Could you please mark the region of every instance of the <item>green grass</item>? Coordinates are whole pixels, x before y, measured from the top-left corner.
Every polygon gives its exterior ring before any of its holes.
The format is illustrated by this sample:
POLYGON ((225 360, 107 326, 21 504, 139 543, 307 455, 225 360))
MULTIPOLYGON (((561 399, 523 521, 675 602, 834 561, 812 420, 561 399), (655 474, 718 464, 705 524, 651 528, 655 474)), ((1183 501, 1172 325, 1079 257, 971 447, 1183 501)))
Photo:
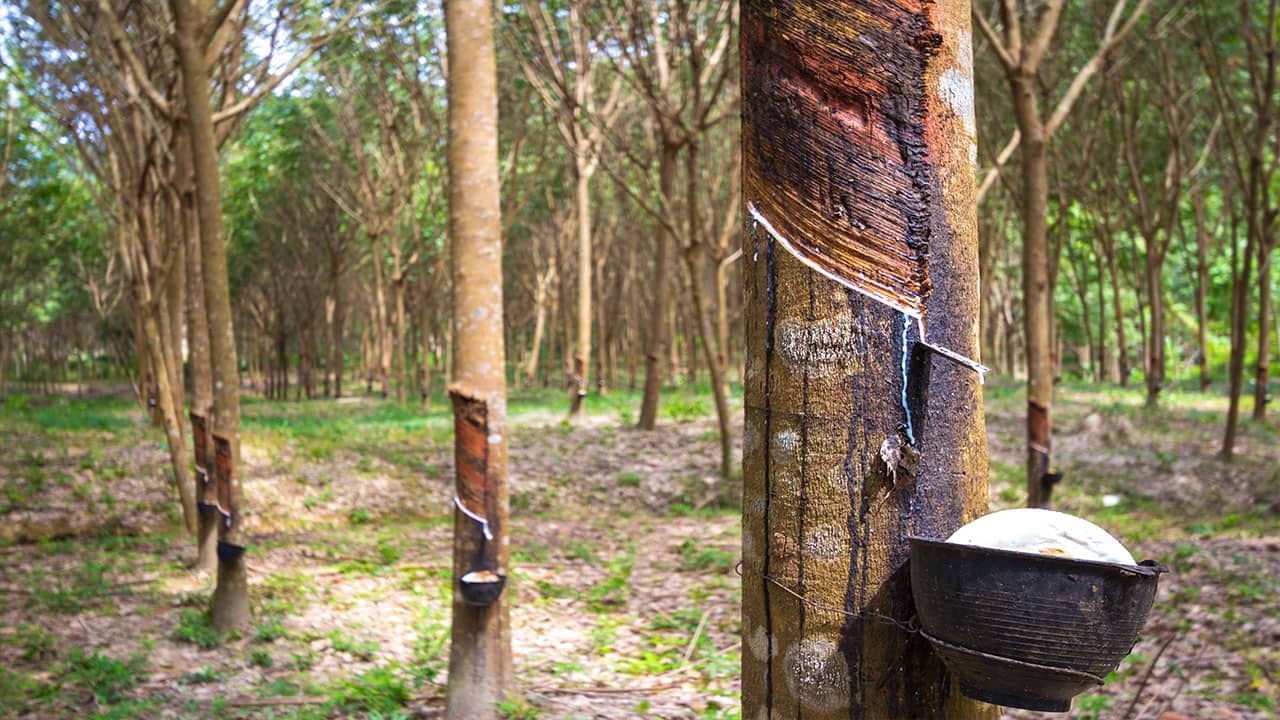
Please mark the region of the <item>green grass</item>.
POLYGON ((70 614, 79 613, 88 607, 100 604, 112 590, 106 581, 105 574, 110 568, 107 564, 90 560, 67 579, 62 579, 40 569, 30 576, 33 587, 30 595, 32 603, 35 607, 51 613, 70 614))
POLYGON ((407 705, 411 697, 409 686, 400 672, 393 667, 377 667, 358 674, 349 680, 342 680, 336 683, 332 692, 332 706, 344 712, 364 713, 368 715, 377 714, 384 717, 396 712, 407 705))
POLYGON ((119 660, 95 651, 87 654, 77 647, 71 649, 63 665, 62 678, 65 683, 82 686, 90 690, 98 702, 104 704, 113 704, 123 700, 126 692, 146 680, 146 656, 140 654, 132 656, 125 660, 119 660))
POLYGON ((202 649, 208 650, 219 646, 226 639, 226 635, 213 628, 211 622, 211 616, 208 610, 187 609, 181 613, 177 627, 173 630, 170 636, 172 640, 193 644, 202 649))
POLYGON ((714 572, 721 573, 731 571, 736 563, 736 554, 699 540, 690 538, 685 540, 678 546, 677 551, 680 557, 680 570, 688 572, 714 572))

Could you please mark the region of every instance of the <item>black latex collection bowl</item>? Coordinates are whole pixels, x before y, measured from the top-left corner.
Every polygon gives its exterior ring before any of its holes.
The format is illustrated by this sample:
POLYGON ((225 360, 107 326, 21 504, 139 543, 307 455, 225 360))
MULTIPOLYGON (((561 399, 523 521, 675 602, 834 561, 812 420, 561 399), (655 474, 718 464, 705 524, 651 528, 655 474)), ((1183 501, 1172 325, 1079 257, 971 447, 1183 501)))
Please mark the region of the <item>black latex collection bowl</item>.
POLYGON ((507 576, 499 574, 487 573, 495 579, 483 580, 472 579, 477 573, 469 573, 461 578, 459 584, 463 601, 468 605, 475 607, 488 607, 496 601, 504 588, 507 576))
POLYGON ((985 548, 912 536, 910 569, 912 590, 922 631, 959 681, 962 692, 969 697, 1005 706, 1044 711, 1068 711, 1072 697, 1100 683, 1105 675, 1115 669, 1136 643, 1155 597, 1159 574, 1167 569, 1149 561, 1134 565, 1072 559, 1058 556, 985 548))

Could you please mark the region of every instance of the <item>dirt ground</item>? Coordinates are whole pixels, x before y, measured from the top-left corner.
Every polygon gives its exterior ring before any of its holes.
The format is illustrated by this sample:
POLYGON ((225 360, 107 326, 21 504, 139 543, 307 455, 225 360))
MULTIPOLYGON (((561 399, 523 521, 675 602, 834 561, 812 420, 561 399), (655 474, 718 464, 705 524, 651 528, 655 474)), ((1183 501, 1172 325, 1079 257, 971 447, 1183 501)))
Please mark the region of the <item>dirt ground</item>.
MULTIPOLYGON (((235 637, 217 637, 204 614, 213 578, 186 569, 193 548, 181 537, 160 434, 127 397, 7 399, 0 420, 0 717, 222 718, 435 717, 441 713, 448 654, 451 423, 441 402, 428 412, 364 398, 308 403, 245 404, 245 482, 254 626, 235 637)), ((637 399, 624 393, 590 403, 592 414, 578 429, 563 424, 559 393, 512 402, 513 650, 520 693, 502 708, 511 718, 738 718, 738 490, 716 476, 716 436, 709 398, 682 391, 667 401, 659 431, 629 431, 637 399)), ((1223 407, 1221 398, 1170 392, 1161 411, 1143 411, 1138 391, 1062 388, 1056 410, 1057 457, 1066 478, 1056 497, 1059 508, 1102 523, 1139 555, 1170 565, 1143 639, 1105 686, 1076 700, 1071 718, 1273 718, 1280 704, 1280 587, 1280 433, 1274 423, 1246 423, 1237 463, 1215 461, 1223 407)), ((995 383, 987 390, 993 509, 1021 504, 1021 393, 995 383)), ((1036 717, 1035 712, 1005 711, 1005 717, 1036 717)))

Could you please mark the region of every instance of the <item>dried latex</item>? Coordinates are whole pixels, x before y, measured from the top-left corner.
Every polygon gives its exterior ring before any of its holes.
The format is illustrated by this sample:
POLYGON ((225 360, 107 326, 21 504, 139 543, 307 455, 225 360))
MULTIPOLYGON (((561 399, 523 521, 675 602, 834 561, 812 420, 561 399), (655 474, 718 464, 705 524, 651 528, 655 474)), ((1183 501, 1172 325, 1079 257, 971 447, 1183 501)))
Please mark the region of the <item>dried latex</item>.
POLYGON ((1041 509, 1027 508, 1001 511, 984 516, 962 527, 948 538, 948 542, 992 548, 1061 556, 1075 559, 1100 561, 1135 565, 1135 559, 1116 539, 1100 527, 1084 519, 1063 513, 1041 509))

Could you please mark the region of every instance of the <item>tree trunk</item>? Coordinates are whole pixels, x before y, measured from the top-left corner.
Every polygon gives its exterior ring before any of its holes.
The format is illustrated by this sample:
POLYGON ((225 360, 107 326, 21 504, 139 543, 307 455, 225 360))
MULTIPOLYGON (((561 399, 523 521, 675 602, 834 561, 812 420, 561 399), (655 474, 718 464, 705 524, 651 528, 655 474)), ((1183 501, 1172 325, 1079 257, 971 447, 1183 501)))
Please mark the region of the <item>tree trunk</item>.
POLYGON ((381 397, 385 399, 389 396, 390 372, 392 342, 387 309, 382 250, 381 236, 375 233, 371 239, 371 250, 375 281, 374 286, 373 313, 375 325, 376 369, 381 386, 381 397))
MULTIPOLYGON (((1146 361, 1146 407, 1154 407, 1158 405, 1159 394, 1163 387, 1166 368, 1164 345, 1165 328, 1163 295, 1162 288, 1163 258, 1156 253, 1149 250, 1147 254, 1146 282, 1149 292, 1151 320, 1146 361)), ((1148 241, 1149 249, 1152 243, 1148 241)))
POLYGON ((453 0, 444 6, 450 74, 448 81, 448 117, 449 229, 451 234, 453 289, 454 379, 449 388, 455 416, 456 498, 469 512, 488 519, 485 527, 458 508, 455 512, 454 549, 454 594, 449 675, 445 717, 456 720, 498 718, 497 704, 513 684, 508 592, 501 591, 495 602, 482 607, 470 605, 460 599, 465 576, 474 570, 509 575, 508 530, 506 391, 504 364, 500 187, 497 154, 498 130, 496 66, 489 4, 484 0, 453 0))
POLYGON ((590 172, 588 168, 588 154, 591 149, 580 142, 575 151, 575 178, 578 242, 577 332, 575 352, 573 359, 570 418, 579 418, 582 413, 588 385, 588 364, 591 354, 591 312, 592 264, 590 198, 590 172))
POLYGON ((1193 192, 1196 228, 1196 274, 1197 278, 1195 298, 1197 325, 1197 343, 1200 391, 1207 392, 1211 383, 1208 362, 1208 319, 1207 298, 1209 290, 1208 235, 1205 225, 1205 212, 1202 194, 1193 192))
POLYGON ((406 366, 406 338, 407 334, 405 304, 405 280, 403 275, 398 275, 393 283, 396 307, 395 326, 397 377, 396 399, 398 403, 403 404, 407 399, 407 386, 408 380, 406 366))
POLYGON ((1113 306, 1113 314, 1115 318, 1118 372, 1118 382, 1123 387, 1128 387, 1130 364, 1126 336, 1125 321, 1119 283, 1118 273, 1114 252, 1108 252, 1106 257, 1109 270, 1111 291, 1113 306))
POLYGON ((169 235, 168 242, 172 255, 165 285, 166 324, 167 334, 165 340, 166 361, 171 372, 170 385, 173 396, 173 405, 177 410, 177 421, 180 429, 185 430, 182 413, 185 404, 185 387, 183 349, 185 307, 186 262, 185 258, 186 252, 184 234, 181 230, 181 212, 175 212, 166 229, 169 235))
POLYGON ((199 221, 214 390, 212 432, 227 442, 227 474, 230 502, 228 522, 219 522, 217 584, 212 603, 212 623, 219 630, 239 629, 248 623, 250 613, 244 557, 245 543, 241 525, 239 381, 225 247, 222 231, 220 180, 209 93, 210 76, 205 63, 202 27, 206 20, 197 13, 202 4, 189 0, 169 0, 175 19, 175 44, 180 60, 188 117, 199 221))
MULTIPOLYGON (((187 531, 194 535, 198 532, 196 498, 194 485, 188 473, 188 461, 182 425, 179 420, 180 407, 173 405, 173 394, 170 382, 171 374, 165 365, 163 345, 165 341, 155 314, 158 308, 151 304, 151 309, 144 312, 143 322, 147 348, 157 380, 158 387, 157 400, 168 446, 175 486, 178 492, 187 531)), ((135 283, 146 282, 138 279, 135 283)), ((135 294, 141 292, 135 288, 135 294)))
POLYGON ((178 157, 180 166, 185 162, 189 171, 183 174, 182 213, 187 243, 186 253, 188 346, 191 380, 191 419, 199 520, 195 569, 211 572, 216 568, 217 515, 212 478, 212 447, 209 442, 208 421, 213 406, 213 385, 210 355, 208 320, 205 308, 205 294, 201 259, 202 255, 194 186, 189 176, 190 157, 189 148, 183 146, 178 157))
MULTIPOLYGON (((918 326, 906 316, 807 268, 759 224, 745 221, 744 272, 746 346, 744 456, 742 717, 747 718, 995 718, 994 707, 963 698, 924 638, 862 614, 872 613, 904 622, 914 614, 905 565, 908 533, 941 538, 985 510, 987 465, 979 376, 967 367, 905 340, 904 330, 918 326), (914 399, 908 412, 902 401, 909 366, 914 399)), ((859 173, 856 186, 900 183, 905 160, 916 183, 907 187, 922 220, 909 231, 928 236, 930 340, 970 357, 977 355, 978 290, 968 2, 944 0, 916 12, 890 0, 863 7, 821 0, 800 14, 761 0, 747 0, 741 8, 744 200, 755 204, 765 192, 785 200, 791 225, 829 210, 824 201, 802 195, 794 187, 839 161, 859 173), (861 118, 859 148, 894 148, 858 164, 843 133, 861 118), (802 179, 778 173, 783 148, 804 148, 804 160, 785 168, 802 179)), ((821 235, 803 240, 819 246, 835 241, 821 235)), ((842 217, 852 230, 859 217, 842 217)))
POLYGON ((524 370, 524 383, 526 387, 533 387, 536 380, 546 322, 547 308, 548 283, 543 282, 543 278, 539 276, 535 290, 535 323, 530 348, 530 352, 524 370))
POLYGON ((1097 340, 1095 382, 1101 384, 1105 382, 1112 376, 1113 364, 1107 346, 1106 306, 1105 293, 1105 271, 1101 254, 1094 248, 1095 271, 1097 279, 1096 288, 1096 302, 1098 310, 1096 333, 1097 340))
POLYGON ((732 452, 733 440, 724 373, 717 350, 712 345, 714 337, 710 317, 702 291, 703 280, 702 275, 701 250, 695 247, 687 247, 683 253, 690 284, 695 323, 704 351, 705 359, 709 367, 718 425, 721 457, 720 473, 723 478, 730 478, 733 462, 732 452))
POLYGON ((1271 322, 1272 316, 1271 279, 1271 267, 1272 253, 1264 242, 1259 247, 1258 285, 1259 301, 1258 324, 1259 330, 1255 380, 1253 418, 1256 422, 1265 420, 1268 397, 1269 370, 1271 359, 1271 322))
POLYGON ((1029 507, 1047 507, 1050 503, 1051 484, 1048 478, 1052 465, 1051 444, 1051 410, 1053 398, 1053 363, 1050 331, 1052 308, 1049 280, 1049 256, 1047 218, 1048 183, 1047 178, 1047 141, 1036 104, 1037 89, 1034 76, 1011 74, 1010 79, 1022 141, 1020 152, 1023 187, 1022 200, 1024 229, 1022 258, 1025 348, 1027 368, 1027 503, 1029 507))
POLYGON ((1252 194, 1246 194, 1245 201, 1246 227, 1246 243, 1243 253, 1237 249, 1236 227, 1237 219, 1232 216, 1232 263, 1233 277, 1230 313, 1230 349, 1228 367, 1229 403, 1220 455, 1228 463, 1234 458, 1234 445, 1238 427, 1240 399, 1243 387, 1244 354, 1247 341, 1250 288, 1256 234, 1255 217, 1252 206, 1252 194))
POLYGON ((701 221, 697 199, 698 167, 698 149, 696 144, 691 144, 686 150, 686 203, 688 218, 689 245, 684 252, 695 322, 708 366, 716 409, 720 440, 721 458, 720 471, 723 478, 729 478, 731 474, 733 440, 728 408, 727 387, 724 377, 723 357, 719 350, 713 346, 715 336, 712 329, 710 315, 704 299, 705 282, 702 269, 702 253, 699 233, 701 221))
MULTIPOLYGON (((673 242, 669 228, 664 223, 659 223, 657 229, 653 282, 653 300, 652 311, 648 318, 648 338, 645 362, 645 381, 637 428, 651 431, 655 426, 663 380, 662 366, 667 342, 666 323, 670 298, 668 264, 667 258, 673 242)), ((659 189, 666 207, 671 208, 673 204, 679 147, 663 138, 659 156, 659 189)))

